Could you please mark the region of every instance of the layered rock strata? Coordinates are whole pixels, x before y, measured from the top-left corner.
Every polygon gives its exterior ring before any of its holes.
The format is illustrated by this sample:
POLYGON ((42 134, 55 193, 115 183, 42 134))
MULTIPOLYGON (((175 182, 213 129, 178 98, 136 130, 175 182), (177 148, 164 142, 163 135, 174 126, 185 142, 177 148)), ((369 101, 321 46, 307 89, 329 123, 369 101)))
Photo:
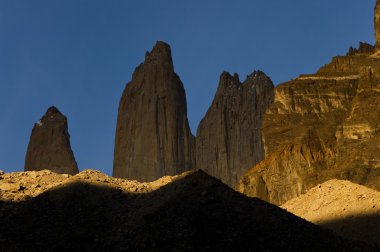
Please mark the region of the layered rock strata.
POLYGON ((26 171, 37 171, 47 169, 57 173, 70 174, 75 174, 79 172, 70 143, 70 136, 68 130, 67 118, 55 107, 50 107, 45 114, 33 127, 27 150, 24 169, 26 171))
POLYGON ((276 87, 274 102, 266 112, 263 123, 263 137, 265 153, 265 160, 252 169, 242 178, 237 186, 238 190, 250 196, 256 196, 276 204, 281 204, 305 192, 310 188, 331 178, 346 179, 380 190, 380 148, 379 144, 380 132, 380 59, 369 52, 355 50, 346 56, 335 57, 330 64, 324 66, 314 75, 303 75, 296 79, 280 85, 276 87))
POLYGON ((241 176, 250 168, 256 164, 264 158, 264 151, 261 130, 263 115, 273 100, 274 92, 274 87, 272 81, 263 72, 255 71, 242 83, 240 82, 237 73, 233 76, 226 72, 221 75, 219 85, 213 101, 205 116, 200 123, 197 131, 196 144, 196 161, 197 167, 220 179, 225 183, 233 187, 241 176))
POLYGON ((186 98, 184 87, 180 79, 174 71, 170 46, 162 42, 157 42, 152 51, 147 53, 144 62, 137 67, 133 74, 132 79, 127 85, 122 95, 119 106, 115 140, 113 176, 122 178, 135 179, 141 181, 152 181, 166 175, 174 175, 193 168, 193 159, 194 140, 188 125, 186 98))

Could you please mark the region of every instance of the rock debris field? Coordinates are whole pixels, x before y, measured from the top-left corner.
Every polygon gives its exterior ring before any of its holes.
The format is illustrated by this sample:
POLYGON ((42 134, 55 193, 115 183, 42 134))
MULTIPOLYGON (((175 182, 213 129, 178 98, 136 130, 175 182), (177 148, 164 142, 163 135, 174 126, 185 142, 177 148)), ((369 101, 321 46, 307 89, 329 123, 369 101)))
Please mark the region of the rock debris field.
POLYGON ((74 176, 44 171, 0 174, 1 199, 0 204, 0 251, 166 251, 290 251, 378 251, 378 247, 355 241, 343 239, 331 231, 320 228, 278 207, 255 198, 249 198, 233 190, 216 179, 201 171, 188 172, 178 176, 166 177, 150 183, 142 183, 109 177, 97 171, 86 170, 74 176))
POLYGON ((348 181, 334 179, 319 185, 311 189, 307 193, 289 201, 281 207, 311 222, 326 228, 330 228, 345 237, 365 241, 371 243, 376 243, 380 244, 380 192, 368 188, 348 181))

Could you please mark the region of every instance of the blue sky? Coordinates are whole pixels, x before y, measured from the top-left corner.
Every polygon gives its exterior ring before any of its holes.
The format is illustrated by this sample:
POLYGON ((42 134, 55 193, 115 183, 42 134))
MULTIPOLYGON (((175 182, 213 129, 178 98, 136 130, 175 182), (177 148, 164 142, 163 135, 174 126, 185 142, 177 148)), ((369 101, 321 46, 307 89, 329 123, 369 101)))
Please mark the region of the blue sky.
POLYGON ((240 74, 240 80, 257 68, 270 76, 276 85, 305 73, 313 73, 321 66, 329 62, 332 56, 345 54, 351 45, 357 46, 360 41, 374 42, 373 21, 373 10, 376 0, 320 0, 316 1, 294 0, 287 1, 273 0, 243 0, 239 1, 215 0, 204 1, 150 0, 0 0, 0 169, 7 172, 23 170, 25 154, 32 127, 51 105, 55 105, 68 117, 72 148, 80 169, 93 168, 111 175, 113 158, 114 138, 118 105, 121 94, 135 67, 142 62, 146 51, 150 50, 157 40, 163 40, 171 45, 175 70, 184 84, 187 96, 190 125, 194 135, 198 124, 210 105, 217 87, 219 76, 223 70, 240 74))

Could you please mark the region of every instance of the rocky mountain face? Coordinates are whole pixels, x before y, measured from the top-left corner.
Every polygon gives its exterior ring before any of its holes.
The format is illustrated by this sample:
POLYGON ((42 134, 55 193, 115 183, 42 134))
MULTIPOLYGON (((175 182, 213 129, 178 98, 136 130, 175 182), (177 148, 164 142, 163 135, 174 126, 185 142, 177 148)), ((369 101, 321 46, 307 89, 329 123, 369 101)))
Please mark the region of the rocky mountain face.
POLYGON ((145 61, 137 67, 133 74, 132 79, 127 85, 122 95, 119 106, 115 140, 113 176, 122 178, 135 179, 141 181, 151 181, 166 175, 174 175, 193 168, 194 162, 194 138, 191 133, 188 125, 186 97, 183 85, 180 79, 174 71, 170 46, 162 42, 157 42, 152 51, 146 53, 145 61))
MULTIPOLYGON (((362 42, 357 49, 351 47, 347 55, 334 57, 331 63, 324 66, 315 74, 305 75, 280 85, 273 90, 273 84, 263 72, 254 72, 242 84, 237 75, 232 76, 226 72, 221 75, 219 86, 211 106, 199 126, 195 141, 188 127, 185 93, 181 82, 174 72, 169 45, 159 41, 151 52, 147 53, 145 61, 135 71, 131 81, 125 89, 120 102, 116 136, 114 166, 114 176, 145 181, 150 181, 165 175, 173 175, 189 169, 202 169, 229 185, 250 196, 256 196, 276 204, 280 204, 305 192, 310 188, 329 179, 347 179, 376 189, 380 187, 379 175, 380 171, 379 146, 379 130, 380 54, 376 47, 362 42)), ((380 4, 378 0, 375 9, 375 30, 377 41, 380 41, 380 4)))
POLYGON ((67 118, 55 107, 50 107, 45 114, 33 127, 26 154, 24 171, 37 171, 47 169, 57 173, 72 174, 78 173, 78 169, 70 143, 70 136, 68 132, 68 127, 67 118))
POLYGON ((222 180, 230 186, 234 186, 239 178, 250 168, 263 159, 264 155, 261 132, 262 118, 265 110, 273 100, 273 83, 263 72, 257 71, 248 76, 244 82, 240 83, 238 76, 232 76, 226 72, 221 75, 220 83, 213 102, 198 128, 196 140, 191 134, 188 124, 185 92, 179 77, 175 74, 172 61, 170 47, 162 42, 158 42, 150 53, 146 53, 146 59, 134 72, 131 82, 127 84, 120 101, 115 142, 114 169, 113 175, 117 177, 133 179, 141 181, 151 181, 166 175, 174 175, 190 169, 202 169, 222 180))
POLYGON ((379 144, 380 138, 380 57, 374 55, 373 47, 362 44, 361 48, 353 50, 345 56, 334 57, 332 62, 322 67, 315 75, 302 75, 296 79, 280 85, 275 88, 275 95, 274 102, 265 113, 263 124, 263 137, 265 153, 265 160, 251 170, 242 178, 237 186, 239 191, 251 196, 256 196, 276 204, 281 204, 305 192, 312 187, 331 178, 345 179, 380 190, 380 148, 379 144))
POLYGON ((258 199, 249 198, 236 192, 216 179, 201 171, 190 172, 173 178, 166 178, 150 183, 142 183, 109 177, 96 171, 86 170, 74 176, 60 175, 45 171, 17 173, 0 175, 0 251, 254 251, 379 251, 375 248, 362 243, 345 240, 332 232, 320 228, 280 208, 258 199), (21 187, 10 189, 3 184, 19 184, 21 187))
POLYGON ((276 204, 281 204, 305 192, 316 185, 330 179, 344 179, 367 186, 376 190, 380 190, 380 124, 380 56, 379 52, 380 34, 380 1, 376 1, 375 11, 375 29, 376 43, 375 47, 365 43, 361 43, 358 49, 351 48, 346 56, 334 57, 330 63, 320 68, 317 73, 310 75, 302 75, 296 79, 280 85, 275 90, 275 97, 274 102, 266 112, 263 123, 263 137, 265 153, 265 160, 244 175, 237 186, 239 191, 251 196, 256 196, 276 204))
POLYGON ((274 91, 274 87, 272 81, 263 72, 255 71, 242 83, 240 82, 237 73, 233 76, 226 72, 221 75, 219 85, 213 101, 205 116, 200 123, 197 131, 196 140, 196 164, 197 168, 202 169, 208 173, 220 179, 225 183, 233 187, 241 176, 250 168, 255 165, 264 158, 264 151, 261 130, 263 116, 266 110, 273 101, 274 91))

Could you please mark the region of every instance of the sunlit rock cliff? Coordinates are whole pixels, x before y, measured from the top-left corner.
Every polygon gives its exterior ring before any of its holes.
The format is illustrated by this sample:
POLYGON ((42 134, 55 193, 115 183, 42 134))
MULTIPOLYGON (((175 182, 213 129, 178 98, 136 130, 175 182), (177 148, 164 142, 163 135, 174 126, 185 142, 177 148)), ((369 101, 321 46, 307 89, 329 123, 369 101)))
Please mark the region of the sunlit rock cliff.
POLYGON ((302 75, 297 79, 281 84, 275 88, 275 95, 274 102, 266 112, 263 123, 263 138, 265 153, 265 160, 251 170, 241 179, 237 189, 250 196, 256 196, 274 203, 280 204, 303 193, 308 189, 331 178, 347 179, 376 189, 380 189, 380 121, 380 58, 374 55, 373 47, 362 43, 359 49, 351 49, 347 55, 333 58, 332 62, 322 67, 315 75, 302 75))
POLYGON ((274 102, 266 112, 262 128, 265 153, 265 160, 256 166, 243 176, 236 188, 247 195, 256 196, 276 204, 281 204, 305 192, 312 187, 331 178, 346 179, 379 190, 380 185, 380 57, 378 50, 380 39, 380 1, 377 1, 375 9, 375 31, 376 43, 375 47, 366 43, 360 43, 359 48, 355 49, 351 47, 347 55, 334 57, 330 63, 320 68, 317 73, 310 75, 302 75, 297 79, 281 84, 275 88, 275 95, 274 102))

